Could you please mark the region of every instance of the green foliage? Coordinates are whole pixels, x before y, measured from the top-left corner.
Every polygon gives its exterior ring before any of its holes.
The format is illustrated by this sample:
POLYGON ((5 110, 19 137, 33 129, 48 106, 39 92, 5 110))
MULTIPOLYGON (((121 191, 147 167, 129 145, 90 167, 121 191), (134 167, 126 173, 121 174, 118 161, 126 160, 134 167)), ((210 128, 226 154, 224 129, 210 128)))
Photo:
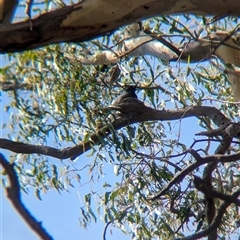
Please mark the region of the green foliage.
MULTIPOLYGON (((137 90, 138 96, 148 105, 157 109, 168 109, 207 104, 215 105, 233 120, 237 118, 237 107, 226 102, 233 100, 226 76, 214 66, 223 64, 214 59, 215 65, 208 62, 195 64, 165 63, 151 57, 123 58, 119 64, 121 68, 121 79, 113 83, 108 82, 111 66, 85 66, 74 60, 70 60, 64 57, 65 52, 78 56, 108 49, 119 42, 121 38, 118 31, 111 37, 104 37, 91 41, 72 45, 64 43, 26 52, 8 55, 9 65, 0 70, 5 79, 15 84, 26 83, 24 87, 8 92, 11 102, 5 104, 5 108, 9 115, 9 122, 4 122, 4 128, 8 133, 8 137, 26 143, 49 145, 61 148, 77 144, 81 141, 88 141, 91 134, 97 131, 97 122, 104 124, 109 123, 109 112, 102 111, 124 90, 124 85, 137 84, 142 88, 137 90), (216 103, 211 100, 222 100, 216 103)), ((190 185, 192 180, 191 175, 175 186, 160 199, 153 202, 149 201, 149 197, 154 196, 172 179, 176 173, 194 160, 188 156, 170 157, 183 152, 190 146, 192 139, 183 144, 180 140, 181 133, 181 122, 145 122, 125 127, 112 133, 107 139, 101 138, 100 146, 94 146, 84 162, 80 161, 81 157, 74 163, 67 160, 60 162, 43 156, 14 154, 11 158, 15 163, 21 182, 22 190, 28 192, 28 188, 34 188, 37 198, 42 199, 44 194, 53 187, 60 193, 71 187, 80 187, 87 183, 81 183, 82 175, 89 176, 89 182, 93 183, 108 174, 115 175, 111 180, 104 180, 100 191, 90 190, 85 196, 83 205, 80 209, 80 224, 85 228, 100 217, 106 222, 113 221, 116 226, 137 239, 166 239, 183 236, 187 232, 196 230, 194 224, 199 223, 199 230, 205 228, 200 225, 201 215, 205 207, 201 196, 190 185), (107 172, 106 167, 111 167, 112 173, 107 172)), ((145 21, 144 25, 159 33, 168 33, 178 35, 175 40, 176 45, 187 39, 180 35, 194 37, 219 29, 232 29, 232 22, 227 19, 208 25, 209 18, 186 15, 182 17, 161 17, 145 21)), ((221 227, 222 235, 234 232, 235 226, 230 224, 237 214, 237 209, 231 208, 224 220, 225 224, 221 227)), ((227 176, 226 169, 222 168, 223 174, 215 180, 221 186, 227 176)), ((229 164, 228 171, 238 172, 236 166, 229 164)), ((205 119, 201 119, 200 126, 207 127, 205 119)), ((202 168, 193 173, 202 173, 202 168)))

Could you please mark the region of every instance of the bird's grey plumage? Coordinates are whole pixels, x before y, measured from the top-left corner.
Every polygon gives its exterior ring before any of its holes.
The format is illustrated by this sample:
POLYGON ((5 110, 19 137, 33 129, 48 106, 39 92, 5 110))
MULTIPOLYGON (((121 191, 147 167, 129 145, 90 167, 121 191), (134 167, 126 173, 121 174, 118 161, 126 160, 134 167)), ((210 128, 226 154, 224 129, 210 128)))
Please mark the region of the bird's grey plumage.
MULTIPOLYGON (((140 101, 137 96, 135 92, 136 88, 136 86, 129 86, 126 90, 126 92, 121 95, 116 99, 113 102, 108 108, 119 112, 117 114, 118 117, 122 117, 130 119, 137 119, 137 118, 141 113, 142 108, 145 107, 144 102, 140 101)), ((112 113, 109 117, 110 120, 113 121, 116 119, 116 115, 114 114, 113 116, 112 113)))
POLYGON ((138 98, 135 92, 136 88, 136 86, 129 86, 126 90, 126 92, 122 94, 116 99, 113 101, 111 105, 117 106, 120 103, 124 100, 126 100, 128 98, 138 98))

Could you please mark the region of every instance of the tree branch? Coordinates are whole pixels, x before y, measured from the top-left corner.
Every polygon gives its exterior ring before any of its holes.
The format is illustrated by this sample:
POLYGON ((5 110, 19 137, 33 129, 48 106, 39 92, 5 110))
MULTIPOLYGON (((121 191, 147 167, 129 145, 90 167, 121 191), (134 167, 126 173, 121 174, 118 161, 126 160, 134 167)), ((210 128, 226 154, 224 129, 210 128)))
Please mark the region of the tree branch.
POLYGON ((227 135, 226 134, 231 137, 240 138, 240 124, 238 123, 233 122, 223 125, 222 124, 219 128, 207 131, 203 131, 195 134, 196 135, 202 135, 210 137, 223 136, 227 135))
POLYGON ((0 53, 22 51, 40 47, 55 43, 64 42, 79 42, 89 40, 97 37, 101 35, 110 33, 122 26, 146 18, 153 17, 158 15, 175 14, 179 13, 209 14, 219 15, 224 13, 238 16, 240 13, 239 0, 230 0, 227 5, 222 0, 217 0, 204 4, 199 0, 188 0, 181 2, 177 0, 170 1, 140 0, 139 1, 131 0, 124 2, 115 0, 114 4, 109 0, 88 0, 69 6, 64 7, 42 15, 32 20, 32 32, 29 28, 29 21, 12 24, 2 24, 0 30, 0 53))
POLYGON ((10 91, 14 90, 13 91, 22 89, 33 90, 33 88, 34 88, 32 84, 26 83, 21 83, 11 82, 5 81, 7 82, 0 82, 0 85, 2 89, 2 91, 10 91))
POLYGON ((0 163, 6 172, 9 178, 10 184, 10 186, 6 188, 6 190, 7 196, 10 201, 14 207, 15 209, 26 222, 31 229, 42 239, 47 240, 53 240, 53 239, 46 231, 42 226, 41 222, 38 222, 24 205, 21 200, 20 187, 17 174, 14 168, 14 164, 10 164, 0 152, 0 163))
POLYGON ((240 200, 230 195, 224 194, 220 192, 218 192, 208 188, 204 185, 204 181, 199 177, 198 176, 194 176, 194 180, 193 182, 197 190, 201 191, 203 193, 208 196, 212 198, 218 198, 222 200, 227 202, 237 204, 235 205, 240 206, 240 200))
POLYGON ((108 226, 114 221, 110 221, 108 222, 107 222, 106 226, 105 226, 102 239, 105 240, 107 239, 106 236, 108 226))
POLYGON ((9 24, 12 20, 14 16, 16 9, 18 5, 19 0, 1 0, 0 3, 0 23, 2 23, 9 24))
POLYGON ((87 142, 82 142, 77 145, 73 147, 69 147, 61 149, 46 146, 29 144, 22 143, 16 142, 6 139, 0 139, 0 148, 7 149, 14 152, 18 153, 29 154, 35 153, 49 156, 54 157, 60 159, 65 159, 69 158, 73 159, 87 151, 91 149, 93 145, 101 143, 101 139, 106 137, 110 135, 114 131, 133 123, 141 122, 158 120, 163 121, 175 120, 189 117, 208 116, 214 123, 218 125, 225 124, 230 122, 219 110, 213 107, 203 106, 199 106, 191 107, 175 110, 157 110, 146 106, 139 101, 138 102, 128 103, 124 105, 121 105, 120 109, 123 109, 127 112, 131 113, 133 110, 138 112, 138 117, 134 119, 129 119, 125 117, 117 119, 108 126, 102 128, 95 133, 90 136, 90 140, 87 142))
POLYGON ((234 162, 240 160, 240 153, 235 154, 226 156, 217 154, 205 157, 201 157, 195 150, 191 149, 188 150, 188 151, 196 160, 197 161, 189 165, 181 171, 176 174, 174 178, 163 188, 162 189, 156 196, 149 198, 149 200, 154 201, 158 199, 162 196, 168 191, 170 190, 170 188, 176 184, 181 182, 186 176, 199 167, 207 163, 211 163, 226 162, 234 162))
MULTIPOLYGON (((208 165, 204 168, 203 177, 203 182, 204 188, 209 190, 210 191, 214 192, 212 182, 212 176, 213 172, 217 167, 217 162, 211 162, 207 164, 208 165)), ((216 208, 215 204, 214 197, 211 196, 205 193, 204 198, 205 198, 206 214, 207 220, 209 226, 211 224, 216 214, 216 208)), ((215 151, 216 154, 225 154, 229 148, 231 144, 233 138, 230 136, 231 131, 226 132, 225 130, 225 134, 222 136, 222 140, 220 144, 215 151)), ((217 229, 214 229, 208 237, 208 240, 217 240, 218 236, 217 231, 217 229)), ((226 125, 230 125, 228 124, 223 124, 226 125)))
MULTIPOLYGON (((200 239, 204 237, 209 235, 210 234, 216 229, 220 226, 222 218, 228 207, 230 206, 231 202, 227 201, 226 201, 222 203, 219 209, 217 214, 211 224, 208 228, 196 234, 194 234, 190 236, 183 238, 179 238, 175 240, 193 240, 200 239)), ((233 193, 232 196, 233 198, 237 198, 240 194, 240 189, 239 189, 233 193)))

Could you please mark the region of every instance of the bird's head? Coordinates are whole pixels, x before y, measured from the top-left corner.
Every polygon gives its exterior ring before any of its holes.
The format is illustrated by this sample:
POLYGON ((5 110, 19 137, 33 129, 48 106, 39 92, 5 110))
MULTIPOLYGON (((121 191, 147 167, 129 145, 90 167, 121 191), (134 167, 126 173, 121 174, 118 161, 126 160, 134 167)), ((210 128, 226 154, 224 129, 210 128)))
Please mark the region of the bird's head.
POLYGON ((131 85, 127 87, 126 92, 135 92, 136 88, 136 85, 131 85))

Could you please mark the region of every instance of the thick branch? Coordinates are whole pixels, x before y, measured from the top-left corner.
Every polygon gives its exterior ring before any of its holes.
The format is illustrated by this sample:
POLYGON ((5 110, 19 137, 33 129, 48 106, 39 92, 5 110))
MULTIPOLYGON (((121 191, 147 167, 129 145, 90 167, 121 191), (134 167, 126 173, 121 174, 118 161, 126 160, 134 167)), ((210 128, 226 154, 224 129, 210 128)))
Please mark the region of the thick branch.
POLYGON ((130 103, 126 106, 126 111, 130 113, 132 108, 139 113, 138 118, 132 120, 125 118, 121 118, 113 121, 111 125, 103 128, 96 133, 92 134, 89 141, 84 143, 82 142, 76 146, 60 149, 40 145, 36 145, 20 143, 5 139, 0 139, 0 148, 7 149, 14 152, 19 153, 30 154, 35 153, 50 156, 61 159, 74 158, 78 156, 91 149, 92 146, 100 143, 102 138, 104 138, 111 134, 113 130, 117 130, 128 125, 133 123, 158 120, 163 121, 175 120, 190 117, 208 116, 218 126, 228 123, 229 121, 219 110, 213 107, 196 106, 177 110, 159 110, 153 109, 142 104, 136 105, 130 103))
POLYGON ((0 152, 0 163, 6 172, 9 178, 10 183, 10 187, 6 188, 7 196, 12 204, 16 210, 26 222, 31 229, 42 239, 47 240, 51 240, 53 239, 46 231, 42 226, 41 223, 36 220, 29 211, 24 205, 21 200, 20 190, 20 186, 18 181, 18 177, 16 172, 14 169, 14 164, 10 164, 0 152))
MULTIPOLYGON (((203 189, 207 189, 210 191, 214 192, 212 182, 212 176, 213 172, 217 167, 217 162, 211 162, 204 168, 203 177, 203 189)), ((206 215, 209 226, 211 224, 216 214, 216 208, 215 204, 214 197, 208 194, 204 194, 205 202, 206 215)), ((215 151, 216 154, 225 154, 229 148, 231 144, 233 138, 229 135, 231 131, 227 131, 222 137, 222 140, 220 144, 215 151)), ((217 231, 217 229, 216 229, 212 231, 212 233, 208 236, 208 240, 217 240, 218 236, 217 231)), ((229 124, 225 124, 223 125, 227 125, 229 124)))
POLYGON ((224 136, 227 135, 231 137, 240 138, 240 124, 238 123, 233 122, 223 125, 222 124, 219 128, 207 131, 203 131, 195 134, 196 135, 202 135, 210 137, 220 136, 224 136))
POLYGON ((7 24, 11 22, 14 16, 19 1, 17 0, 0 0, 0 23, 7 23, 7 24))
POLYGON ((204 181, 200 178, 198 176, 194 176, 194 184, 197 189, 209 197, 214 198, 218 198, 222 200, 227 202, 237 204, 235 205, 240 206, 240 200, 235 197, 234 197, 230 195, 224 194, 208 188, 204 185, 204 181))
MULTIPOLYGON (((222 218, 228 207, 230 206, 231 202, 227 201, 226 201, 222 203, 219 209, 217 214, 211 224, 208 228, 200 232, 187 237, 178 239, 179 240, 193 240, 200 239, 204 237, 209 235, 210 234, 216 229, 220 226, 222 218)), ((233 193, 232 196, 233 198, 237 198, 240 194, 240 189, 239 189, 233 193)))
POLYGON ((192 0, 179 1, 179 0, 166 1, 144 0, 113 1, 111 0, 87 0, 71 6, 67 6, 42 15, 32 21, 32 32, 29 27, 29 21, 22 22, 14 24, 2 24, 0 32, 0 52, 3 53, 27 50, 43 46, 54 43, 65 42, 79 42, 88 40, 113 31, 124 25, 147 18, 159 15, 186 13, 203 14, 203 15, 210 14, 219 15, 217 14, 240 15, 240 11, 239 0, 230 0, 227 4, 221 0, 210 1, 192 0))

